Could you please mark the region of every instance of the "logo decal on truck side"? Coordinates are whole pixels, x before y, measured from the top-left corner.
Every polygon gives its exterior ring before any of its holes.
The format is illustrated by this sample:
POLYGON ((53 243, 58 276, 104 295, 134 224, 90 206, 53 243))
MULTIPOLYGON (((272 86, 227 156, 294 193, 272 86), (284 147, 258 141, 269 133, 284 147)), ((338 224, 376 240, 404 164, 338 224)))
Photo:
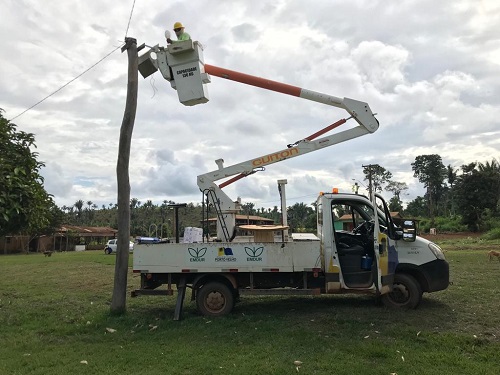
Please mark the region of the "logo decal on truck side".
POLYGON ((188 260, 191 262, 204 262, 205 260, 204 256, 205 256, 207 249, 208 248, 204 247, 202 248, 188 248, 188 251, 191 256, 192 257, 188 260))
POLYGON ((258 261, 262 261, 263 260, 261 256, 263 253, 264 247, 256 247, 258 248, 252 247, 245 247, 245 251, 248 256, 247 259, 247 261, 251 261, 253 262, 258 261))
POLYGON ((269 154, 265 156, 252 160, 252 165, 255 167, 267 165, 273 163, 289 158, 298 154, 299 154, 299 149, 296 147, 291 147, 293 148, 286 149, 273 154, 269 154))
POLYGON ((236 262, 237 260, 238 259, 234 256, 233 251, 231 248, 227 247, 222 247, 218 248, 218 254, 216 258, 215 257, 215 262, 236 262))

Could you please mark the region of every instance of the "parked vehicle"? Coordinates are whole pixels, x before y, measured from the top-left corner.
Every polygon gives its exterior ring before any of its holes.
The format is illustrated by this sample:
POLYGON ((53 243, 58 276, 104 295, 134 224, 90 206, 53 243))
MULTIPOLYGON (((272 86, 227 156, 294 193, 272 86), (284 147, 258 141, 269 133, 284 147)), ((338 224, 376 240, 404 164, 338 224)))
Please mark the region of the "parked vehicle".
POLYGON ((157 59, 149 60, 147 55, 141 57, 140 69, 145 77, 158 69, 177 91, 181 102, 190 105, 208 101, 205 91, 206 73, 224 78, 341 108, 349 112, 349 117, 338 121, 277 151, 226 168, 222 159, 215 160, 218 169, 197 177, 198 188, 206 197, 207 207, 212 207, 217 217, 217 236, 213 241, 205 229, 203 242, 189 243, 140 244, 136 246, 133 262, 133 272, 141 274, 140 288, 132 292, 132 296, 145 295, 173 295, 175 286, 178 292, 174 320, 180 320, 186 287, 191 287, 199 312, 209 316, 220 316, 230 313, 241 295, 311 295, 349 293, 368 293, 381 298, 387 306, 403 308, 417 308, 423 293, 446 289, 449 283, 449 267, 440 248, 436 244, 416 236, 416 223, 412 220, 404 220, 401 226, 394 224, 387 205, 381 196, 371 192, 371 198, 354 194, 321 193, 317 200, 317 238, 304 236, 294 239, 289 236, 286 215, 285 180, 278 180, 282 211, 282 224, 273 226, 247 226, 243 229, 254 232, 254 241, 240 242, 236 236, 236 215, 241 209, 241 201, 230 198, 223 190, 225 186, 263 170, 269 165, 312 152, 377 131, 379 124, 367 103, 348 98, 340 98, 204 64, 200 48, 194 49, 192 43, 163 49, 154 46, 157 59), (357 122, 351 127, 332 135, 323 135, 351 119, 357 122), (344 228, 338 217, 351 214, 351 225, 344 228), (275 242, 274 231, 281 231, 280 241, 275 242), (220 185, 214 182, 225 179, 220 185))
MULTIPOLYGON (((105 254, 109 254, 116 253, 117 249, 117 239, 110 239, 105 246, 104 250, 105 254)), ((131 254, 134 250, 134 242, 130 241, 129 244, 129 251, 131 254)))

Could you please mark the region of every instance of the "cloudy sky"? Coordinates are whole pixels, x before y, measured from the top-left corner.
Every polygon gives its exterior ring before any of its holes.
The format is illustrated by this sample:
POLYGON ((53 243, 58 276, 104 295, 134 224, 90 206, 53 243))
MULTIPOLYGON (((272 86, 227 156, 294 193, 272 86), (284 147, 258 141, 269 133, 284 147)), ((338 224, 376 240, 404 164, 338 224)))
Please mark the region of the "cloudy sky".
MULTIPOLYGON (((495 0, 388 0, 280 0, 266 1, 222 0, 192 1, 136 0, 128 32, 127 26, 134 1, 109 2, 93 0, 40 1, 32 0, 2 0, 0 67, 0 104, 4 117, 17 124, 19 130, 35 133, 39 159, 47 164, 42 172, 47 191, 54 195, 57 205, 72 205, 79 199, 105 205, 116 202, 116 167, 119 133, 125 105, 127 78, 127 54, 119 51, 126 34, 149 46, 165 44, 164 31, 180 20, 194 39, 203 43, 205 63, 341 97, 349 97, 368 103, 381 124, 376 133, 274 165, 227 188, 228 195, 264 208, 280 204, 276 180, 286 178, 288 203, 313 202, 318 193, 336 187, 349 192, 354 179, 363 182, 362 164, 379 164, 393 173, 394 180, 407 183, 409 187, 405 202, 423 194, 423 187, 413 176, 411 165, 417 155, 440 154, 445 165, 459 166, 474 161, 486 162, 499 157, 500 133, 500 3, 495 0), (116 50, 89 71, 23 115, 17 116, 82 73, 112 51, 116 50)), ((183 106, 168 82, 157 72, 150 78, 139 77, 138 107, 133 136, 130 167, 131 195, 142 201, 201 202, 195 176, 217 169, 214 159, 224 158, 226 166, 279 150, 348 115, 343 110, 214 77, 208 87, 210 102, 192 107, 183 106)))

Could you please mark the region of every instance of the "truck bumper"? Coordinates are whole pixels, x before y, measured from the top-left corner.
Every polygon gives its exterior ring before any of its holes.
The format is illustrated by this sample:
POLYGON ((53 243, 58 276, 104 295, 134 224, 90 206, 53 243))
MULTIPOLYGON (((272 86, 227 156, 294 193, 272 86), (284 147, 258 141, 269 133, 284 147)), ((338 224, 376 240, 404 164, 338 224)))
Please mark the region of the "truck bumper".
POLYGON ((411 275, 418 280, 424 292, 434 292, 446 289, 449 285, 449 265, 447 261, 437 259, 435 260, 418 266, 414 264, 402 263, 397 265, 396 273, 406 273, 411 275))
POLYGON ((424 275, 427 281, 428 287, 427 292, 433 292, 437 291, 444 290, 449 286, 449 265, 447 261, 437 259, 428 263, 421 265, 420 268, 424 275))

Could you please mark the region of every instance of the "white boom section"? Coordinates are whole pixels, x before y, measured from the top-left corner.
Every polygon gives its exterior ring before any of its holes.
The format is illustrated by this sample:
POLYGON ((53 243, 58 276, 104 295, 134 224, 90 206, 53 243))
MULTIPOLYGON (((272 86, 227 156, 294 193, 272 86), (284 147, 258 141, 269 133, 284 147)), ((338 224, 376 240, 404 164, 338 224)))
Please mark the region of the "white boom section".
POLYGON ((378 122, 374 117, 367 103, 348 98, 342 98, 334 96, 271 80, 246 74, 207 64, 205 64, 204 69, 205 73, 222 78, 285 94, 345 109, 358 123, 372 133, 378 129, 378 122))
MULTIPOLYGON (((374 132, 378 128, 378 122, 373 116, 370 110, 370 119, 369 123, 377 125, 374 129, 370 126, 364 126, 363 122, 359 125, 353 128, 314 140, 309 137, 298 142, 293 146, 224 168, 222 159, 217 160, 218 169, 198 176, 197 180, 199 188, 203 192, 212 191, 216 197, 215 201, 210 195, 207 195, 213 204, 219 206, 227 230, 225 235, 218 220, 217 233, 218 238, 224 241, 230 241, 232 235, 235 228, 235 216, 239 211, 239 203, 234 201, 220 188, 226 185, 219 186, 214 182, 219 180, 240 174, 243 177, 261 170, 265 166, 302 155, 374 132), (226 238, 228 232, 230 238, 226 238)), ((370 109, 366 103, 356 102, 364 108, 370 109)), ((341 120, 343 124, 346 120, 341 120)))
MULTIPOLYGON (((186 105, 194 105, 208 102, 206 84, 210 82, 210 74, 222 78, 337 107, 344 109, 359 124, 355 128, 316 140, 313 140, 327 131, 323 130, 312 135, 286 149, 225 168, 222 159, 215 161, 220 169, 198 176, 198 185, 218 210, 220 206, 218 225, 218 239, 230 241, 234 231, 236 214, 239 210, 239 204, 231 200, 221 189, 224 185, 218 186, 213 182, 218 180, 238 174, 245 176, 255 172, 267 165, 310 152, 367 134, 375 132, 378 128, 378 123, 367 103, 348 98, 341 98, 262 78, 203 63, 203 48, 199 42, 184 41, 170 45, 166 48, 155 46, 147 53, 139 57, 139 70, 145 78, 159 69, 165 79, 171 82, 172 87, 177 90, 180 102, 186 105)), ((330 130, 341 124, 335 123, 325 129, 330 130)))

